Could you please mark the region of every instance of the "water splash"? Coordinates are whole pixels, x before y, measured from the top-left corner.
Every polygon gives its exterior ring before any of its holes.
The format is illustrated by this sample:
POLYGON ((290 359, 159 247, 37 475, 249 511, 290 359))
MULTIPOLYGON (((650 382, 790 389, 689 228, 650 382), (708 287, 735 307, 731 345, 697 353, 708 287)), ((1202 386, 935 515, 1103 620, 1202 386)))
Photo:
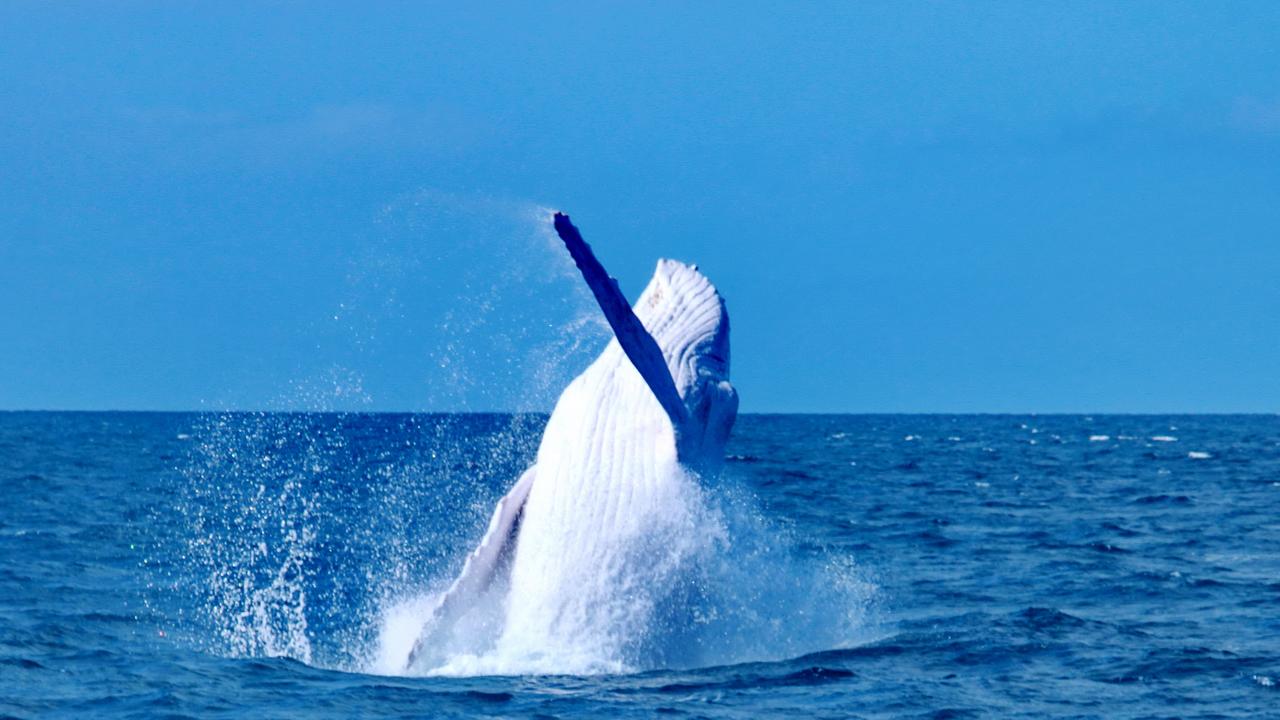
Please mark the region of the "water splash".
POLYGON ((188 591, 197 589, 204 597, 191 605, 200 623, 210 630, 202 645, 233 656, 289 656, 309 663, 312 659, 306 586, 316 571, 317 537, 314 524, 317 504, 314 482, 333 470, 328 461, 342 437, 318 437, 306 432, 301 417, 257 415, 219 415, 193 436, 202 438, 192 454, 196 460, 188 468, 179 507, 190 528, 185 555, 189 575, 182 578, 188 591))
MULTIPOLYGON (((483 532, 494 503, 529 462, 544 419, 540 416, 268 414, 206 415, 205 425, 191 428, 192 453, 173 502, 187 528, 180 562, 168 565, 159 582, 161 614, 182 619, 175 637, 210 652, 233 657, 288 656, 322 667, 386 674, 398 673, 425 619, 431 596, 453 580, 463 558, 483 532)), ((448 634, 423 670, 434 674, 587 673, 694 667, 786 658, 854 644, 866 637, 868 608, 875 591, 849 559, 834 553, 801 551, 802 542, 765 517, 741 483, 728 477, 712 487, 688 485, 664 524, 635 539, 630 573, 602 573, 600 580, 621 603, 595 636, 581 635, 561 645, 538 647, 517 636, 503 637, 511 601, 503 584, 496 585, 448 634)))
MULTIPOLYGON (((423 191, 399 199, 381 212, 375 233, 356 255, 340 301, 313 325, 318 357, 267 406, 311 413, 222 413, 204 416, 189 430, 191 453, 178 469, 172 507, 187 528, 181 563, 157 564, 154 601, 184 625, 175 635, 210 652, 236 657, 289 656, 317 666, 364 672, 395 673, 422 623, 431 596, 445 588, 482 532, 495 502, 531 461, 546 417, 537 414, 376 416, 330 413, 370 407, 380 392, 411 398, 412 404, 474 411, 504 406, 521 412, 545 408, 606 342, 608 329, 544 219, 551 211, 531 203, 506 203, 423 191), (379 364, 407 352, 426 359, 427 372, 403 392, 376 379, 379 364)), ((606 595, 623 600, 589 633, 551 647, 508 630, 511 601, 503 584, 496 585, 449 633, 427 669, 437 674, 615 672, 778 659, 856 642, 870 591, 852 566, 835 557, 801 558, 794 543, 764 520, 749 499, 724 482, 710 494, 690 481, 671 502, 666 524, 633 541, 639 555, 626 562, 635 572, 605 574, 606 595)))

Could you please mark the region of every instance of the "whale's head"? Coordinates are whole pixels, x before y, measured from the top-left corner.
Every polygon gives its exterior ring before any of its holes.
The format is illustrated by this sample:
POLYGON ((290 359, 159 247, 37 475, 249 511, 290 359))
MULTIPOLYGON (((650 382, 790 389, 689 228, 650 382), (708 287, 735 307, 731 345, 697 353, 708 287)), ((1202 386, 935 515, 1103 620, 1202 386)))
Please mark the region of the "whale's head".
POLYGON ((713 470, 723 459, 724 447, 737 414, 738 396, 730 382, 729 318, 723 298, 696 266, 669 259, 658 260, 653 277, 633 307, 635 313, 660 347, 679 394, 688 412, 688 420, 677 431, 677 449, 681 462, 697 470, 713 470))

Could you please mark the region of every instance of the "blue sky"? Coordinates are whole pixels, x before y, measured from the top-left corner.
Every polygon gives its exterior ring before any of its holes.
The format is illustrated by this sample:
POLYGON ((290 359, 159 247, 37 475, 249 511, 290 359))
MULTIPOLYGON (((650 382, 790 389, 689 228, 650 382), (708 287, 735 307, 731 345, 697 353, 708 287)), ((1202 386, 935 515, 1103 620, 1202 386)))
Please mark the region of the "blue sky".
POLYGON ((660 255, 698 262, 727 297, 733 320, 733 375, 746 411, 1055 412, 1277 411, 1280 403, 1280 3, 1140 3, 527 4, 321 3, 3 3, 0 19, 0 408, 102 409, 303 408, 394 410, 544 408, 608 337, 540 219, 549 207, 569 212, 627 293, 637 295, 660 255))

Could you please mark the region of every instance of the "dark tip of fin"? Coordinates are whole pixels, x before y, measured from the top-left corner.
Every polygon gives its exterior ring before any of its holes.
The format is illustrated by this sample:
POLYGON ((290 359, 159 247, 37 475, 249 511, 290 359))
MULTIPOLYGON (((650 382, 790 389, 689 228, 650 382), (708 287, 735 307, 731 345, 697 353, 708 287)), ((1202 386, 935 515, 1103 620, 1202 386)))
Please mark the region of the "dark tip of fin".
POLYGON ((563 238, 566 232, 577 234, 579 238, 581 237, 576 228, 572 223, 568 215, 557 210, 554 214, 554 226, 558 234, 563 238))

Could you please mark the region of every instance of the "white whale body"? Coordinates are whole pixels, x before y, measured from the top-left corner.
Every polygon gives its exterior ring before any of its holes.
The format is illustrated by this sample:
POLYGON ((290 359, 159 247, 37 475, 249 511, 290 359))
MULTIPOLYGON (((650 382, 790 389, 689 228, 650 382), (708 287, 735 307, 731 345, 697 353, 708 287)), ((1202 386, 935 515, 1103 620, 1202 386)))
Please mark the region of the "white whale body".
POLYGON ((566 216, 556 213, 555 225, 616 335, 597 359, 563 391, 545 428, 534 464, 495 507, 488 529, 450 588, 438 597, 404 667, 418 671, 453 624, 499 579, 506 588, 497 628, 493 628, 495 651, 518 662, 554 658, 567 670, 618 670, 616 659, 644 643, 644 629, 664 597, 661 579, 677 572, 687 553, 681 544, 691 533, 678 532, 697 508, 698 477, 717 471, 737 410, 738 396, 729 382, 729 322, 723 298, 695 266, 660 259, 650 282, 632 308, 566 216))

